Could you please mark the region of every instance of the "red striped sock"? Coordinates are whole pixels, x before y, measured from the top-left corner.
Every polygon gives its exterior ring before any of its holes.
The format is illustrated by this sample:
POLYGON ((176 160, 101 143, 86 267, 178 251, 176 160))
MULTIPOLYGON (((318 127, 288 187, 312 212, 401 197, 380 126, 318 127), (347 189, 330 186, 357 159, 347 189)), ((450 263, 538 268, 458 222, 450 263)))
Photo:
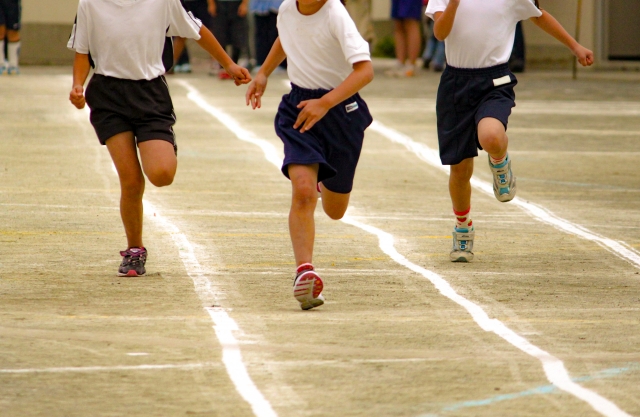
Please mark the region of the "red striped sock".
POLYGON ((500 158, 496 159, 491 156, 490 157, 490 161, 492 165, 496 166, 502 164, 507 158, 508 153, 506 153, 500 158))
POLYGON ((456 229, 466 229, 470 230, 472 227, 472 221, 470 215, 470 208, 467 209, 467 210, 459 212, 454 209, 454 213, 456 217, 456 229))

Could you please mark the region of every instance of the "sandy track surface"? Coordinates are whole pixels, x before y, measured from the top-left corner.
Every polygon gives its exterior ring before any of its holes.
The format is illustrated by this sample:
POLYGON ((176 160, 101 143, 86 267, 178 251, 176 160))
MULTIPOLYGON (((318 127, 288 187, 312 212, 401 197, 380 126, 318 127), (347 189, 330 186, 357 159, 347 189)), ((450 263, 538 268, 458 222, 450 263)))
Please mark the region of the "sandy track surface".
POLYGON ((5 416, 517 416, 640 415, 640 76, 588 73, 575 83, 564 73, 529 73, 519 76, 518 101, 509 125, 510 152, 518 182, 518 203, 500 203, 482 190, 491 180, 485 153, 477 157, 472 212, 476 231, 476 259, 470 265, 449 263, 452 220, 446 172, 436 163, 435 98, 438 76, 424 73, 411 80, 387 79, 381 74, 362 93, 377 123, 368 132, 346 221, 331 221, 318 210, 315 263, 325 282, 326 305, 303 313, 290 293, 294 266, 287 225, 291 186, 264 152, 280 157, 282 145, 273 130, 273 117, 281 95, 287 92, 286 79, 273 77, 259 112, 244 107, 244 89, 199 73, 168 78, 178 118, 179 170, 174 184, 161 190, 147 184, 144 240, 149 252, 146 278, 117 278, 116 270, 126 243, 118 212, 119 186, 106 149, 99 145, 85 111, 77 111, 67 102, 70 69, 26 68, 19 77, 0 77, 0 415, 5 416))

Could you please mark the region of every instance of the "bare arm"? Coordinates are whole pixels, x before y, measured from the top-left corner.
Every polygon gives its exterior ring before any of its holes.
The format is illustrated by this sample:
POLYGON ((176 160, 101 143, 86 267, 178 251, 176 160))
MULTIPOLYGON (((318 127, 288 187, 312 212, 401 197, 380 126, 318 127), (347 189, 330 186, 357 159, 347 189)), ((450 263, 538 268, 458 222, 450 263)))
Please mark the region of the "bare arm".
POLYGON ((581 65, 586 66, 592 65, 594 61, 593 52, 579 44, 562 26, 553 16, 542 9, 542 15, 539 17, 532 17, 530 20, 534 22, 536 25, 568 47, 577 58, 581 65))
POLYGON ((353 71, 342 83, 319 99, 306 100, 299 103, 298 108, 302 109, 293 127, 296 129, 301 126, 300 132, 303 133, 309 130, 332 108, 343 101, 352 96, 373 80, 374 75, 373 68, 371 61, 362 61, 353 64, 353 71))
POLYGON ((195 41, 217 61, 221 64, 224 69, 232 76, 236 84, 236 85, 245 84, 251 81, 251 78, 248 70, 234 63, 220 44, 210 31, 203 25, 200 30, 201 39, 195 41))
POLYGON ((84 54, 76 53, 75 55, 73 67, 73 77, 72 88, 70 94, 69 99, 73 105, 80 109, 84 108, 85 104, 84 91, 84 83, 85 83, 90 71, 90 63, 88 54, 84 54))
POLYGON ((268 55, 255 78, 255 79, 249 86, 246 93, 246 103, 247 105, 251 104, 252 109, 261 108, 261 98, 266 89, 268 76, 287 58, 279 38, 277 38, 274 43, 268 55))
POLYGON ((457 10, 461 0, 451 0, 447 6, 444 12, 436 12, 434 15, 434 34, 437 39, 441 41, 444 41, 451 31, 454 23, 457 10))

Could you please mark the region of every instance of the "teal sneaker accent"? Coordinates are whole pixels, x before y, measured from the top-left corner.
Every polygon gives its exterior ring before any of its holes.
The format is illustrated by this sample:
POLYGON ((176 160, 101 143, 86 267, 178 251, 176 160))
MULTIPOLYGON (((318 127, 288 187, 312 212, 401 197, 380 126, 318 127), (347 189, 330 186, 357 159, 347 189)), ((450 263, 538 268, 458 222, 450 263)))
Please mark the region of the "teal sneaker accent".
POLYGON ((452 233, 453 243, 452 251, 450 253, 450 260, 453 262, 469 262, 474 258, 473 249, 473 245, 475 234, 474 228, 472 226, 471 230, 464 228, 454 228, 452 233))
POLYGON ((511 201, 516 196, 516 179, 511 170, 511 161, 508 154, 504 162, 495 166, 492 163, 489 155, 489 165, 493 175, 493 188, 494 194, 498 201, 505 202, 511 201))

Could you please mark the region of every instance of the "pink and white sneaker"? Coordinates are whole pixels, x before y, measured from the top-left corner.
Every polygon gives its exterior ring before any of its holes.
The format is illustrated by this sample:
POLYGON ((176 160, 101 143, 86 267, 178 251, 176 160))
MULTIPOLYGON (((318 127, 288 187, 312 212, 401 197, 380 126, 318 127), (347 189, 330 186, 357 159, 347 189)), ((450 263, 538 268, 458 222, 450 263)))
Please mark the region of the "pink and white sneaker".
POLYGON ((293 287, 293 294, 300 304, 302 310, 308 310, 321 305, 324 304, 324 298, 321 293, 323 289, 323 282, 319 275, 314 270, 313 264, 308 263, 300 265, 297 269, 297 273, 293 287))

